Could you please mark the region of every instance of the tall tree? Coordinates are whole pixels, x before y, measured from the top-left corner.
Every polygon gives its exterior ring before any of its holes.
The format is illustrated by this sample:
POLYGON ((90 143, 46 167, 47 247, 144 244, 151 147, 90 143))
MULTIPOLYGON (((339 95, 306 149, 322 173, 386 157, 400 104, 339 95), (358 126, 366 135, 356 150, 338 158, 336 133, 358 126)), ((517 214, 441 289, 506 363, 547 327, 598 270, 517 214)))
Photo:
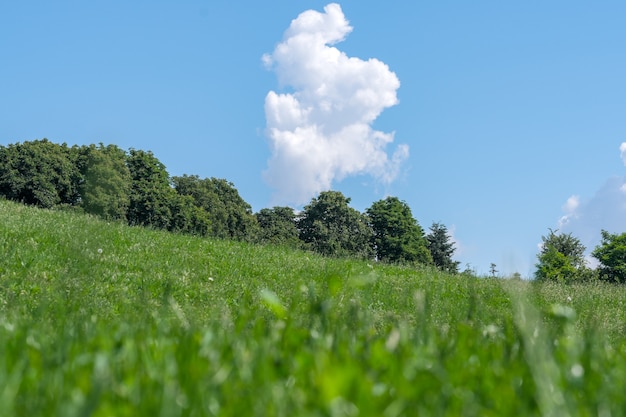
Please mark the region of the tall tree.
POLYGON ((195 235, 200 236, 206 236, 210 235, 211 229, 211 221, 207 212, 202 208, 197 206, 191 196, 180 195, 173 191, 168 203, 170 213, 171 217, 168 226, 169 231, 195 235))
POLYGON ((430 228, 430 232, 426 237, 428 243, 428 247, 434 264, 441 270, 452 273, 458 273, 458 270, 460 262, 452 260, 452 257, 455 251, 454 242, 452 242, 446 226, 435 221, 430 228))
POLYGON ((239 240, 251 241, 255 240, 258 232, 258 224, 256 219, 253 214, 251 206, 242 198, 232 182, 223 179, 211 178, 210 181, 219 199, 227 214, 226 222, 228 238, 239 240))
POLYGON ((130 203, 131 177, 130 171, 126 163, 126 152, 114 145, 105 146, 101 144, 97 147, 93 145, 81 148, 82 159, 81 168, 84 180, 80 187, 81 205, 86 212, 94 214, 108 220, 126 220, 127 211, 130 203))
POLYGON ((82 177, 73 159, 72 151, 66 144, 58 145, 45 139, 33 141, 0 146, 0 195, 4 195, 8 199, 46 208, 50 208, 57 205, 74 205, 78 203, 79 199, 78 187, 82 177))
POLYGON ((353 256, 370 259, 373 255, 371 244, 372 231, 368 224, 367 217, 354 208, 349 207, 350 198, 346 198, 340 191, 326 191, 319 194, 318 198, 313 198, 309 204, 305 207, 298 221, 298 226, 300 239, 313 250, 324 255, 337 256, 353 256))
POLYGON ((170 201, 175 193, 169 184, 169 176, 164 165, 149 151, 130 149, 127 160, 127 164, 131 177, 131 188, 127 218, 130 225, 148 226, 163 229, 169 229, 172 216, 170 208, 170 201))
POLYGON ((619 234, 612 234, 603 229, 601 232, 602 239, 600 245, 597 246, 592 253, 592 256, 598 260, 600 264, 599 271, 599 278, 611 282, 626 283, 626 233, 619 234))
POLYGON ((195 205, 202 208, 206 211, 211 222, 211 235, 220 238, 228 238, 240 240, 254 240, 258 231, 258 223, 252 212, 251 206, 243 200, 232 183, 222 179, 211 178, 201 179, 197 176, 184 175, 179 177, 173 177, 172 181, 175 189, 180 195, 189 196, 193 199, 195 205))
POLYGON ((372 240, 378 260, 388 262, 403 262, 428 264, 433 261, 428 250, 423 230, 412 214, 409 205, 395 197, 388 197, 374 203, 366 210, 373 232, 372 240))
POLYGON ((590 272, 586 267, 584 253, 586 249, 579 239, 570 234, 560 234, 556 231, 549 229, 549 234, 546 236, 542 236, 542 244, 540 252, 537 256, 538 260, 536 267, 535 278, 538 280, 550 280, 564 282, 572 282, 586 279, 590 276, 590 272))
POLYGON ((259 242, 280 245, 293 246, 291 247, 299 246, 300 241, 298 235, 298 230, 296 226, 296 216, 293 209, 289 207, 274 207, 270 209, 264 208, 255 214, 260 228, 258 239, 259 242))

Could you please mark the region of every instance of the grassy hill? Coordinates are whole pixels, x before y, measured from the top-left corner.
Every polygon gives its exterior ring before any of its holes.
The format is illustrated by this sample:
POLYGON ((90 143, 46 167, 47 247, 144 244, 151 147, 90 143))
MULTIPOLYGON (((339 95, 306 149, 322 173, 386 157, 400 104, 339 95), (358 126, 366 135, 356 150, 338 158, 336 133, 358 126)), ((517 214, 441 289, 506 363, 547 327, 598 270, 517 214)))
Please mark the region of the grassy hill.
POLYGON ((331 259, 289 249, 196 238, 108 223, 70 212, 41 210, 0 200, 0 408, 3 416, 276 416, 533 415, 626 415, 626 288, 599 283, 571 286, 446 275, 431 269, 418 270, 345 259, 331 259))

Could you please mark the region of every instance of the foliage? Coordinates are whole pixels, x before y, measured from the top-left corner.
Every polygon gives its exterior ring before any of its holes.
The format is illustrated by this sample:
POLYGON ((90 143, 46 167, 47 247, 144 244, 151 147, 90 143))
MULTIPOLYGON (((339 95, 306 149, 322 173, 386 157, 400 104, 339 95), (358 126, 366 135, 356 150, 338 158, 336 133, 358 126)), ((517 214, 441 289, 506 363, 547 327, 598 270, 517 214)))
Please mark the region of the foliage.
POLYGON ((372 242, 376 252, 377 259, 386 262, 403 262, 429 264, 433 261, 428 250, 423 230, 412 214, 408 205, 396 197, 389 197, 374 203, 366 210, 373 232, 372 242))
POLYGON ((129 205, 127 217, 130 225, 148 226, 160 229, 169 229, 172 215, 170 208, 170 204, 174 194, 169 182, 169 176, 164 165, 149 151, 131 149, 127 159, 127 163, 132 180, 129 205))
POLYGON ((350 198, 346 198, 340 191, 326 191, 319 194, 318 198, 313 198, 309 204, 305 206, 301 216, 298 220, 299 238, 314 251, 324 255, 335 256, 353 256, 370 259, 373 255, 373 249, 371 245, 372 231, 365 216, 356 209, 349 207, 350 198))
POLYGON ((562 282, 574 282, 591 278, 592 273, 587 269, 585 264, 584 253, 586 249, 579 239, 569 234, 560 234, 556 231, 549 229, 549 236, 542 236, 542 245, 540 253, 537 255, 538 259, 535 275, 536 279, 541 281, 552 280, 562 282))
POLYGON ((0 200, 0 356, 0 408, 3 416, 258 416, 528 415, 623 415, 626 408, 626 293, 604 282, 564 284, 546 282, 461 278, 428 268, 410 268, 350 259, 329 258, 285 248, 193 237, 105 223, 94 218, 66 212, 50 212, 0 200))
POLYGON ((256 219, 252 213, 251 206, 242 199, 233 184, 223 179, 209 178, 201 179, 197 176, 184 175, 180 177, 173 177, 172 181, 178 194, 191 197, 195 205, 206 211, 211 223, 211 236, 222 238, 227 238, 239 240, 254 240, 258 229, 258 225, 256 219))
POLYGON ((434 222, 430 228, 430 232, 426 237, 430 253, 434 264, 441 270, 452 273, 458 273, 458 270, 460 262, 452 260, 452 257, 455 251, 454 242, 452 242, 446 226, 440 223, 434 222))
POLYGON ((200 236, 209 236, 211 231, 212 223, 209 214, 202 208, 196 205, 194 200, 191 196, 179 195, 173 191, 168 201, 168 206, 171 218, 170 219, 167 230, 171 231, 200 236))
POLYGON ((258 224, 249 204, 242 199, 232 183, 225 180, 212 178, 201 180, 196 176, 187 176, 170 178, 165 166, 149 151, 131 149, 128 153, 113 145, 93 145, 68 148, 65 144, 57 145, 45 140, 0 147, 0 195, 8 199, 49 208, 66 205, 79 206, 87 213, 94 214, 107 220, 126 220, 128 224, 199 235, 252 241, 256 239, 258 224), (175 184, 176 191, 170 183, 170 179, 175 184))
POLYGON ((66 144, 58 145, 44 139, 17 144, 11 144, 6 147, 0 145, 0 194, 10 200, 16 201, 45 208, 51 208, 57 205, 74 205, 79 201, 78 186, 81 180, 81 176, 72 158, 72 151, 66 144))
POLYGON ((81 205, 85 212, 97 215, 108 220, 126 220, 126 214, 130 203, 131 177, 130 171, 126 163, 126 152, 114 145, 105 146, 101 144, 97 147, 93 145, 80 148, 81 160, 80 166, 84 180, 80 187, 81 205))
POLYGON ((604 280, 612 282, 626 283, 626 233, 619 234, 612 234, 603 229, 601 232, 602 239, 600 245, 597 246, 592 253, 592 256, 598 260, 600 264, 599 271, 599 277, 604 280))
POLYGON ((297 248, 300 244, 296 222, 296 216, 293 209, 289 207, 274 207, 270 209, 266 208, 260 210, 255 216, 260 228, 257 239, 260 243, 280 245, 285 245, 297 248))

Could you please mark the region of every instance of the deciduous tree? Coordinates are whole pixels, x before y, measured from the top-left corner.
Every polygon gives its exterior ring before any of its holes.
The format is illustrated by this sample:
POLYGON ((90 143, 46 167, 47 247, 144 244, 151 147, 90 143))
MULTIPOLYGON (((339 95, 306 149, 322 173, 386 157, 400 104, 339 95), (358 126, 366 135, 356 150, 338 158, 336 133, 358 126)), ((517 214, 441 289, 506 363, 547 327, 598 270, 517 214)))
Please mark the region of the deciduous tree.
POLYGON ((172 181, 178 194, 192 197, 195 205, 204 209, 208 214, 211 224, 211 235, 220 238, 228 238, 240 240, 254 240, 258 231, 258 223, 252 212, 251 206, 240 196, 234 184, 223 179, 210 178, 202 179, 195 175, 185 175, 178 177, 173 177, 172 181))
POLYGON ((267 243, 279 245, 285 245, 294 247, 299 246, 300 242, 298 235, 298 230, 296 226, 296 216, 293 209, 289 207, 274 207, 270 209, 268 208, 261 209, 255 216, 258 222, 260 229, 258 239, 259 243, 267 243))
POLYGON ((169 229, 172 214, 170 208, 170 201, 175 193, 170 185, 169 176, 164 165, 149 151, 130 149, 127 164, 131 177, 131 188, 127 218, 130 225, 148 226, 163 229, 169 229))
POLYGON ((600 245, 597 246, 592 253, 592 256, 598 260, 600 264, 599 271, 599 278, 608 281, 622 283, 626 283, 626 233, 618 234, 612 234, 603 229, 601 232, 602 239, 600 245))
POLYGON ((571 282, 584 280, 589 278, 592 275, 586 266, 584 255, 586 249, 579 239, 570 234, 560 234, 556 231, 549 229, 549 236, 542 236, 542 244, 540 253, 537 255, 538 259, 536 266, 535 278, 539 280, 551 280, 563 282, 571 282))
POLYGON ((12 144, 5 147, 0 145, 0 194, 11 200, 42 207, 49 208, 59 205, 74 205, 78 203, 79 199, 78 187, 82 177, 73 159, 72 151, 66 144, 58 145, 45 139, 12 144))
POLYGON ((367 217, 354 208, 349 207, 350 198, 346 198, 340 191, 326 191, 321 193, 307 205, 298 221, 298 226, 300 239, 313 250, 324 255, 339 256, 354 256, 364 258, 370 258, 374 255, 371 245, 372 231, 368 224, 367 217))
POLYGON ((105 146, 101 143, 99 146, 91 145, 80 149, 82 163, 80 164, 84 180, 80 187, 81 205, 86 212, 94 214, 108 220, 125 220, 130 201, 131 183, 131 174, 126 162, 126 152, 114 145, 105 146))
POLYGON ((425 264, 431 263, 432 259, 427 247, 427 242, 424 236, 424 231, 412 214, 409 205, 395 197, 389 197, 374 203, 366 210, 373 232, 372 240, 378 260, 388 262, 415 262, 425 264))
POLYGON ((195 235, 200 236, 206 236, 210 234, 211 228, 211 222, 208 214, 203 208, 196 206, 192 197, 178 194, 172 191, 169 201, 169 209, 171 217, 168 227, 169 231, 195 235))

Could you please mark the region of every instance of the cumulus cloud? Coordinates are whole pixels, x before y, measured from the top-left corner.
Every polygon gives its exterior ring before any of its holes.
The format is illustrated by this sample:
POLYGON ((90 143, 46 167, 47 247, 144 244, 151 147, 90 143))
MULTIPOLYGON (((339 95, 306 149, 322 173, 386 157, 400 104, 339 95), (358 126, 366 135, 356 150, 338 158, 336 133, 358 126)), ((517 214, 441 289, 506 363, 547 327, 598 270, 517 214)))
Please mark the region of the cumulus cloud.
MULTIPOLYGON (((563 206, 564 214, 559 221, 559 231, 566 233, 570 233, 580 239, 590 252, 601 240, 600 230, 604 229, 612 233, 621 233, 626 232, 626 176, 615 176, 608 179, 591 198, 584 200, 577 196, 571 196, 563 206)), ((626 142, 620 145, 621 158, 626 165, 626 142)))
POLYGON ((266 131, 272 153, 263 177, 275 190, 274 199, 276 203, 302 204, 321 191, 331 188, 332 183, 351 175, 368 174, 387 185, 397 177, 402 163, 408 156, 408 145, 399 145, 390 157, 385 148, 394 141, 394 134, 374 130, 371 125, 384 109, 398 103, 396 92, 400 85, 398 78, 385 63, 373 58, 366 60, 349 56, 332 45, 342 42, 352 29, 339 4, 326 5, 323 12, 311 10, 305 11, 292 21, 283 38, 271 54, 263 55, 263 61, 267 68, 275 72, 283 92, 270 91, 265 98, 266 131))

